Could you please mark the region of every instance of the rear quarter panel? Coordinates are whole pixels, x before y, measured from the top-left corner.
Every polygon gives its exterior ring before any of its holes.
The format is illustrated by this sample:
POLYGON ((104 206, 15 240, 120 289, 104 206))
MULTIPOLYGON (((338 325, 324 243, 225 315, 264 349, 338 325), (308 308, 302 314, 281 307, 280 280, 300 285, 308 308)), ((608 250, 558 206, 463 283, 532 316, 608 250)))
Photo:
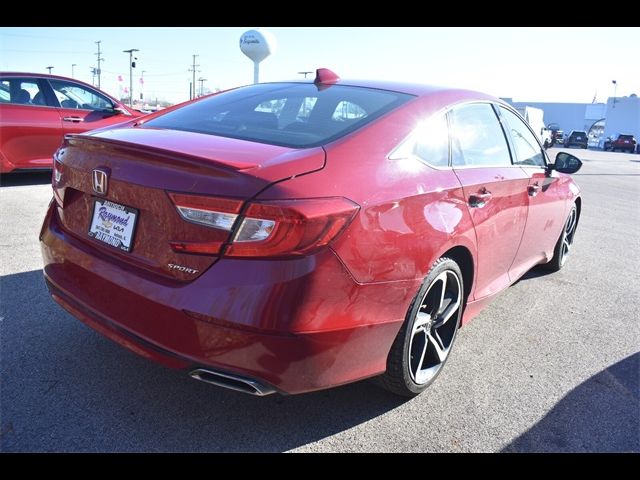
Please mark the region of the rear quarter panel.
POLYGON ((361 210, 346 231, 331 245, 357 283, 420 281, 425 277, 434 261, 447 250, 458 245, 465 246, 475 258, 476 238, 460 183, 451 169, 435 169, 416 159, 390 160, 389 154, 415 127, 419 122, 448 104, 450 100, 445 93, 435 98, 418 98, 375 121, 363 129, 327 146, 327 162, 324 170, 282 182, 267 189, 259 198, 270 199, 342 196, 360 204, 361 210))

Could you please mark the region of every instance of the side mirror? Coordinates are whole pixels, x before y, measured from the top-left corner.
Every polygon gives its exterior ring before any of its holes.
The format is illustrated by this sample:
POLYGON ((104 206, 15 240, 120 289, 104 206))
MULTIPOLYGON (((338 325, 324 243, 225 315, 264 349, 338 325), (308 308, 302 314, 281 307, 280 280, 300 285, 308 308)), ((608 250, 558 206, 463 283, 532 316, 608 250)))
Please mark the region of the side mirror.
POLYGON ((111 108, 107 108, 103 110, 102 111, 103 114, 105 118, 108 117, 118 115, 128 114, 128 112, 120 106, 119 105, 115 105, 111 108))
POLYGON ((582 166, 582 162, 576 157, 566 152, 559 152, 556 157, 554 164, 549 164, 547 168, 547 172, 549 175, 553 169, 561 173, 570 174, 576 173, 582 166))

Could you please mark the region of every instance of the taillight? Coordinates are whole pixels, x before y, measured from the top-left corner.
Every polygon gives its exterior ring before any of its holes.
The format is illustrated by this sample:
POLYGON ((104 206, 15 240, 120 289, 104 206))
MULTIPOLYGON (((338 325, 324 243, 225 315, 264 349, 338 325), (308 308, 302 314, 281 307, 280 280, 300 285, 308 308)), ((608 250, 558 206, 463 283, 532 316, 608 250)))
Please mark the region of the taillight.
POLYGON ((347 199, 339 197, 251 202, 239 218, 242 204, 240 200, 169 193, 182 219, 234 234, 229 239, 205 242, 173 241, 169 244, 174 251, 185 253, 218 254, 226 240, 228 246, 223 255, 235 257, 283 257, 305 255, 312 253, 328 244, 341 233, 357 213, 359 206, 347 199))
POLYGON ((183 219, 192 222, 223 230, 231 231, 234 223, 242 206, 242 201, 238 200, 213 197, 189 195, 170 193, 169 195, 183 219))
POLYGON ((225 256, 244 257, 271 257, 294 256, 310 254, 325 246, 340 234, 353 218, 359 209, 358 205, 342 197, 256 202, 250 204, 244 213, 244 217, 231 243, 225 252, 225 256))
POLYGON ((63 167, 63 163, 62 158, 60 154, 60 149, 54 153, 53 158, 52 185, 54 197, 56 202, 58 206, 63 207, 63 199, 58 191, 58 184, 62 181, 63 167))
POLYGON ((218 232, 212 235, 211 241, 203 242, 196 242, 185 240, 174 240, 169 242, 172 249, 177 252, 184 253, 210 254, 214 255, 219 253, 223 244, 227 240, 243 204, 241 200, 204 196, 169 193, 171 199, 182 218, 187 221, 216 229, 218 232))

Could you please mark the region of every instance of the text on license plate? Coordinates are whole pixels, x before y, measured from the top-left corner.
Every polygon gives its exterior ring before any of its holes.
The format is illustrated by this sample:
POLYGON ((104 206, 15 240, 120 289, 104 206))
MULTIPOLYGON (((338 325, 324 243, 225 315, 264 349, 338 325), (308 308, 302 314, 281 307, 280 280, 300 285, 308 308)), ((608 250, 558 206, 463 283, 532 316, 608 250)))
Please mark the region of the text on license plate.
POLYGON ((133 208, 114 203, 104 199, 96 199, 94 201, 94 209, 88 235, 100 241, 119 249, 127 252, 131 251, 133 238, 138 214, 138 210, 133 208))

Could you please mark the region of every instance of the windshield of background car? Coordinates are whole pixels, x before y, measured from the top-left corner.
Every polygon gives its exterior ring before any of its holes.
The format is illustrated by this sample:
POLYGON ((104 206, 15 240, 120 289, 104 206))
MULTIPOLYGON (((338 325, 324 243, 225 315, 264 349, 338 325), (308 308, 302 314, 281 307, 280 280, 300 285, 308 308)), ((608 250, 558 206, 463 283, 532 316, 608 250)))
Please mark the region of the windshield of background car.
POLYGON ((274 84, 260 84, 236 89, 195 102, 155 118, 143 124, 141 128, 156 128, 187 131, 296 148, 306 148, 329 143, 365 125, 414 97, 408 94, 368 88, 336 85, 321 85, 297 83, 278 83, 274 84))

